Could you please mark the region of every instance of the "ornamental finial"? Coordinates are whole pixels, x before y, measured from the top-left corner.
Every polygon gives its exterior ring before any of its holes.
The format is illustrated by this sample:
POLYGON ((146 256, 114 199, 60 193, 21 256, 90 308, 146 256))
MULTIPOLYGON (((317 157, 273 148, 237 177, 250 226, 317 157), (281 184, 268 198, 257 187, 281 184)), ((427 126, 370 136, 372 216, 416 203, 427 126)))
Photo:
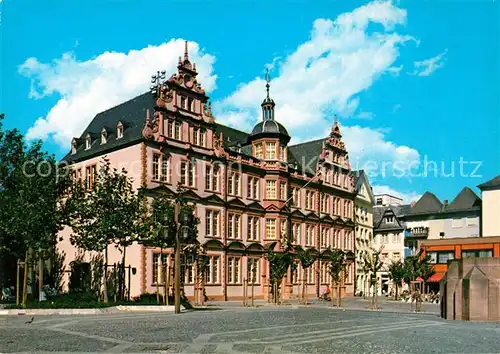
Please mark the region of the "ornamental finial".
POLYGON ((188 41, 185 41, 185 45, 184 60, 185 62, 189 61, 188 54, 188 41))
POLYGON ((266 82, 267 98, 269 98, 270 79, 269 70, 269 68, 266 68, 266 73, 265 78, 266 82))

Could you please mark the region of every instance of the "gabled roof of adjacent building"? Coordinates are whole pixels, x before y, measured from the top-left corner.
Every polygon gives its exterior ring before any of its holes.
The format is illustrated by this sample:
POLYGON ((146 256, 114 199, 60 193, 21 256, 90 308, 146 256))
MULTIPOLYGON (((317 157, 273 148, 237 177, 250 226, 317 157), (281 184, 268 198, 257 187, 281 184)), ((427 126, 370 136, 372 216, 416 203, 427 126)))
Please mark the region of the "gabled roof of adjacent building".
POLYGON ((443 206, 441 202, 433 193, 429 192, 425 192, 423 196, 411 207, 410 214, 436 213, 442 210, 443 206))
POLYGON ((377 230, 402 229, 405 227, 405 223, 401 218, 408 213, 411 205, 390 205, 386 206, 374 206, 373 211, 373 218, 374 228, 377 230), (388 216, 394 216, 393 222, 389 223, 384 218, 388 216))
POLYGON ((486 182, 479 185, 478 186, 479 189, 483 191, 486 190, 493 190, 500 189, 500 174, 492 179, 486 182))
POLYGON ((472 208, 481 206, 481 200, 469 187, 464 187, 461 191, 447 207, 445 207, 445 211, 466 210, 472 209, 472 208))
POLYGON ((368 178, 364 170, 355 170, 357 171, 352 171, 353 174, 355 179, 355 189, 357 193, 360 193, 362 185, 365 184, 371 203, 375 205, 375 200, 373 192, 368 178))

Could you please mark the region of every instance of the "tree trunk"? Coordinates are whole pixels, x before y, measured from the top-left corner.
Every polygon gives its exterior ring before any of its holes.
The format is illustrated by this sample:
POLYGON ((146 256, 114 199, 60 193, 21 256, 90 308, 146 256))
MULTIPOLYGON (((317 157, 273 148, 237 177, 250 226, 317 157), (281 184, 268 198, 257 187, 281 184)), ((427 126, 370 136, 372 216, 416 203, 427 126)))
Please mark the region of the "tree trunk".
MULTIPOLYGON (((120 293, 120 299, 123 301, 125 297, 125 290, 126 286, 125 281, 125 271, 126 253, 126 248, 127 250, 126 244, 123 249, 122 266, 121 286, 120 293)), ((130 287, 130 283, 128 286, 130 287)))
POLYGON ((395 299, 397 302, 398 298, 398 288, 399 288, 398 284, 395 284, 395 299))
POLYGON ((337 293, 337 297, 336 301, 337 307, 340 307, 340 290, 341 292, 340 285, 340 281, 339 279, 336 283, 337 293))
POLYGON ((28 272, 28 252, 27 250, 25 254, 24 267, 23 282, 23 286, 22 303, 23 307, 26 307, 27 299, 27 292, 28 272))
POLYGON ((305 305, 307 305, 308 301, 308 286, 307 279, 306 279, 303 284, 304 289, 303 296, 304 300, 303 300, 305 305))
POLYGON ((162 264, 162 246, 160 249, 160 254, 158 258, 157 271, 157 279, 155 279, 156 283, 156 290, 157 304, 160 304, 159 293, 159 281, 161 278, 161 270, 163 269, 162 264), (158 274, 158 271, 160 271, 160 274, 158 274))
POLYGON ((108 302, 108 298, 107 283, 107 279, 108 271, 107 273, 108 259, 108 250, 107 243, 104 252, 105 252, 104 269, 103 275, 104 273, 103 292, 103 301, 106 305, 108 302))
POLYGON ((342 287, 344 286, 344 282, 343 280, 344 276, 343 273, 340 281, 339 294, 338 305, 339 303, 338 307, 341 307, 342 303, 342 287))
POLYGON ((43 263, 43 259, 40 253, 38 268, 39 268, 38 271, 39 280, 38 284, 39 292, 39 301, 42 301, 42 295, 43 289, 42 291, 43 285, 43 275, 44 277, 43 270, 44 267, 43 263))

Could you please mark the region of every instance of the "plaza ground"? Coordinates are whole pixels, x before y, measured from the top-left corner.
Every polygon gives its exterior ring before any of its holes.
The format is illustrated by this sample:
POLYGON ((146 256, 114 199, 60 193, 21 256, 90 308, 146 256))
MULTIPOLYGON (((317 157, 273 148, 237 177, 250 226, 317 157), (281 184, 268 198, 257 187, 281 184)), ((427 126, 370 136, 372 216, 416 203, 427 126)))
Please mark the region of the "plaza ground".
POLYGON ((0 316, 0 352, 91 352, 138 353, 142 352, 167 353, 499 353, 500 324, 488 323, 453 322, 440 319, 437 314, 438 306, 429 304, 433 310, 423 314, 410 313, 408 304, 382 301, 381 306, 385 311, 367 311, 368 301, 360 299, 346 299, 346 310, 334 309, 323 303, 302 307, 294 305, 271 307, 262 303, 256 308, 242 308, 238 303, 210 304, 206 310, 192 311, 177 315, 170 313, 138 313, 92 316, 36 316, 31 324, 26 323, 32 317, 22 316, 0 316))

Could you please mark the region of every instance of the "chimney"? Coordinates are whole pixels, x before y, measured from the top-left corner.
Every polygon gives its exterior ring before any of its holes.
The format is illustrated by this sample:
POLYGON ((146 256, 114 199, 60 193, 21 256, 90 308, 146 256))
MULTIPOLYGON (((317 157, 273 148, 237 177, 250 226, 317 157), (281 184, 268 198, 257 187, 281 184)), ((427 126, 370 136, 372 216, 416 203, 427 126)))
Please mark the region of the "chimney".
POLYGON ((416 203, 417 202, 413 201, 410 203, 410 207, 413 207, 416 203))
POLYGON ((444 206, 447 207, 448 205, 448 200, 444 200, 444 206))

